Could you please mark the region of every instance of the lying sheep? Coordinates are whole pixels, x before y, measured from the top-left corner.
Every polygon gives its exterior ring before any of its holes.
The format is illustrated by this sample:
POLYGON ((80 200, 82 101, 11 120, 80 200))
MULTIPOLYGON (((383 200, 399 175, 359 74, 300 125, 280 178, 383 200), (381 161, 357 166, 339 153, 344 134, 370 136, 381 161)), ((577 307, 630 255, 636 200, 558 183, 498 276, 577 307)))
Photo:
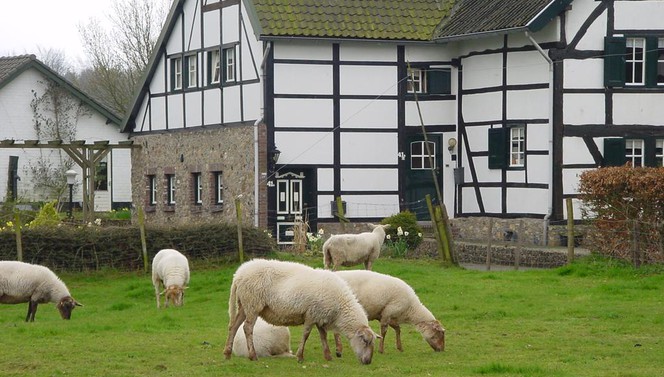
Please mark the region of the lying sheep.
POLYGON ((287 326, 304 325, 303 335, 296 353, 299 362, 303 362, 304 346, 314 325, 319 331, 325 359, 332 360, 327 340, 327 330, 345 335, 349 340, 352 348, 362 364, 370 364, 372 359, 374 340, 377 336, 369 327, 366 314, 348 286, 343 280, 330 271, 316 269, 297 263, 272 260, 255 259, 241 265, 234 275, 230 291, 228 336, 224 351, 225 358, 230 359, 236 333, 242 323, 247 342, 248 357, 252 360, 257 360, 253 336, 254 325, 259 315, 268 323, 278 326, 287 326))
MULTIPOLYGON (((253 339, 257 357, 280 356, 293 356, 290 346, 290 332, 287 326, 274 326, 266 322, 261 317, 257 317, 253 332, 253 339)), ((248 357, 248 349, 244 332, 238 332, 233 343, 233 355, 241 357, 248 357)))
POLYGON ((29 303, 25 322, 34 322, 38 304, 50 302, 54 302, 63 319, 69 320, 75 306, 83 306, 71 297, 70 293, 65 284, 51 270, 44 266, 14 261, 0 261, 0 303, 7 304, 29 303))
MULTIPOLYGON (((400 324, 405 323, 414 324, 423 337, 436 352, 443 351, 445 344, 445 330, 432 314, 420 301, 413 289, 406 283, 398 278, 376 272, 360 270, 335 271, 335 273, 348 283, 360 303, 366 311, 369 320, 379 320, 381 327, 381 338, 379 348, 380 353, 384 353, 384 339, 387 331, 388 325, 396 331, 396 346, 399 351, 403 351, 400 334, 400 324)), ((341 356, 341 345, 339 336, 335 333, 335 341, 337 349, 337 356, 341 356)))
POLYGON ((382 246, 386 235, 385 230, 391 226, 389 224, 381 225, 367 224, 374 230, 371 232, 366 232, 358 234, 349 234, 333 235, 323 244, 324 266, 327 269, 331 266, 334 271, 339 266, 344 266, 348 267, 363 263, 366 270, 371 270, 373 261, 378 258, 382 246))
POLYGON ((160 296, 164 294, 164 303, 167 308, 171 301, 174 306, 179 306, 183 305, 184 295, 184 291, 189 283, 190 275, 189 267, 187 258, 175 249, 162 249, 155 256, 152 263, 152 280, 155 290, 157 304, 157 308, 160 308, 160 296), (166 289, 160 292, 160 286, 166 289))

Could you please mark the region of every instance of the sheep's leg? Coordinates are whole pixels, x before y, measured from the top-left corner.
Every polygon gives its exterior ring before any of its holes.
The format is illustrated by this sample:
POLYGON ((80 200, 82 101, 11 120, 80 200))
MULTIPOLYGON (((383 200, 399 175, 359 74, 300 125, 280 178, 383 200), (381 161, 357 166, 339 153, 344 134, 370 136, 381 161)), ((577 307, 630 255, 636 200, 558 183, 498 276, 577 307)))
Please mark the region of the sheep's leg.
POLYGON ((372 268, 372 262, 370 260, 366 260, 368 261, 365 261, 364 266, 365 264, 365 269, 367 270, 371 270, 372 268))
POLYGON ((228 331, 228 335, 226 343, 224 350, 224 354, 226 359, 230 359, 232 352, 232 348, 234 339, 237 332, 240 326, 244 321, 246 317, 246 314, 243 309, 241 305, 240 305, 237 313, 235 319, 231 318, 229 322, 228 331))
POLYGON ((31 300, 29 303, 28 307, 28 311, 25 322, 34 322, 35 316, 37 310, 38 304, 37 302, 31 300))
POLYGON ((384 353, 384 342, 388 328, 388 322, 386 321, 381 321, 380 325, 381 329, 381 338, 379 344, 379 351, 380 353, 384 353))
POLYGON ((244 322, 243 330, 245 335, 247 346, 249 359, 253 361, 257 361, 257 357, 253 340, 253 331, 256 320, 256 316, 247 316, 244 322))
POLYGON ((329 361, 332 360, 331 353, 327 339, 327 330, 317 324, 317 328, 320 336, 323 353, 325 359, 329 361))
POLYGON ((159 284, 157 283, 158 284, 154 284, 155 292, 155 294, 157 306, 158 310, 160 307, 160 299, 159 288, 159 284))
POLYGON ((396 336, 396 346, 399 351, 403 352, 400 333, 400 326, 397 324, 392 323, 392 324, 389 325, 395 330, 396 336))
POLYGON ((335 344, 336 348, 336 355, 337 357, 341 357, 342 355, 342 349, 343 347, 341 341, 341 337, 339 333, 334 333, 335 344))
POLYGON ((305 322, 304 326, 302 338, 297 351, 296 354, 299 363, 303 362, 304 347, 312 328, 313 324, 306 324, 305 322))

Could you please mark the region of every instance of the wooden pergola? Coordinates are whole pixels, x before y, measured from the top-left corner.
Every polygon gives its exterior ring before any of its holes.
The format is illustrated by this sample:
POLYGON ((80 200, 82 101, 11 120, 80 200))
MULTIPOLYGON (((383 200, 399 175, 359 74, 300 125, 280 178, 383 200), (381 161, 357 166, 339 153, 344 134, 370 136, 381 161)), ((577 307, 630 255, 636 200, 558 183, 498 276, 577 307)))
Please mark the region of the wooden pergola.
POLYGON ((53 140, 45 142, 41 142, 38 140, 24 140, 23 143, 19 143, 12 139, 0 140, 0 148, 21 149, 60 149, 66 152, 81 169, 82 173, 83 201, 83 216, 86 221, 91 221, 91 217, 94 212, 94 178, 96 165, 113 149, 125 149, 140 148, 140 145, 134 145, 132 140, 120 141, 116 144, 112 144, 108 141, 95 141, 91 144, 87 144, 85 140, 76 140, 68 142, 64 142, 61 140, 53 140))

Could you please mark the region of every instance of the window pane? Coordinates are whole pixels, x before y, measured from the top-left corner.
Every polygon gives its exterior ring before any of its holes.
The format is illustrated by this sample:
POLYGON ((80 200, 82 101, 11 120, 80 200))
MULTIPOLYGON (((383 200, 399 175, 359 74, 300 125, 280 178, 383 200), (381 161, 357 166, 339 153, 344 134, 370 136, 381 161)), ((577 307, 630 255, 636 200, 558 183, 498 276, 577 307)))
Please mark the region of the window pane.
POLYGON ((625 142, 625 153, 627 161, 634 167, 639 167, 643 166, 643 160, 644 156, 643 151, 643 147, 644 141, 639 139, 627 139, 625 142))
POLYGON ((626 59, 625 63, 626 71, 626 84, 644 84, 644 73, 645 57, 644 53, 645 47, 645 38, 626 38, 626 59))
POLYGON ((524 166, 525 160, 525 127, 521 126, 516 127, 510 127, 510 166, 520 167, 524 166))
POLYGON ((658 41, 658 50, 657 54, 658 58, 657 71, 657 84, 660 85, 664 85, 664 38, 659 38, 658 41))
POLYGON ((664 166, 664 139, 657 139, 656 142, 656 147, 655 151, 656 163, 657 166, 664 166))
POLYGON ((209 62, 210 68, 210 83, 220 83, 220 73, 221 75, 220 66, 220 54, 219 50, 215 50, 210 52, 209 62))

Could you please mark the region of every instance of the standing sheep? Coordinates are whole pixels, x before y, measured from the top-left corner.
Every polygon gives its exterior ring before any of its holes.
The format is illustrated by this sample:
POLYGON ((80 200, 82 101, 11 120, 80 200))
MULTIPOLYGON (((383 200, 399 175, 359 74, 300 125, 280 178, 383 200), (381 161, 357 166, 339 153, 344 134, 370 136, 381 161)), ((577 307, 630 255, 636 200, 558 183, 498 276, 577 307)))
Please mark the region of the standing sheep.
POLYGON ((289 326, 304 325, 303 335, 296 353, 299 362, 303 361, 305 344, 314 324, 319 332, 325 359, 331 360, 331 355, 327 340, 327 330, 345 335, 349 340, 352 348, 362 364, 371 364, 374 341, 377 335, 369 327, 366 314, 348 286, 343 280, 330 271, 314 269, 298 263, 256 259, 241 265, 234 275, 230 291, 228 336, 224 351, 225 358, 230 358, 236 333, 242 323, 246 339, 249 359, 257 360, 253 337, 253 329, 259 315, 268 323, 278 326, 289 326))
POLYGON ((187 258, 175 249, 163 249, 158 252, 153 259, 152 268, 152 280, 155 290, 157 304, 157 308, 160 308, 160 296, 164 294, 164 303, 167 308, 171 301, 174 306, 183 306, 184 291, 189 283, 190 275, 189 267, 187 258), (160 286, 166 289, 160 292, 160 286))
POLYGON ((347 267, 363 263, 366 270, 371 270, 373 261, 378 258, 382 246, 386 235, 385 230, 391 226, 389 224, 381 225, 367 224, 373 229, 372 232, 366 232, 358 234, 349 234, 333 235, 323 244, 324 266, 327 270, 331 266, 334 271, 339 266, 345 266, 347 267))
MULTIPOLYGON (((274 326, 266 322, 260 317, 258 317, 254 327, 253 338, 257 357, 280 356, 293 356, 290 346, 290 332, 288 327, 282 326, 274 326)), ((233 343, 233 355, 241 357, 248 357, 248 350, 246 342, 246 338, 244 332, 238 332, 233 343)))
POLYGON ((66 286, 51 270, 44 266, 15 261, 0 261, 0 303, 7 304, 16 304, 28 302, 28 311, 25 322, 34 322, 38 304, 50 302, 54 302, 63 319, 69 320, 75 306, 83 306, 74 300, 66 286))
MULTIPOLYGON (((399 351, 403 351, 400 334, 400 324, 405 323, 414 324, 423 337, 436 352, 443 351, 445 344, 445 330, 432 314, 420 301, 413 289, 407 283, 395 277, 370 271, 358 270, 336 271, 335 273, 346 281, 367 313, 369 320, 379 320, 381 327, 381 338, 379 348, 380 353, 384 353, 384 339, 387 331, 388 325, 396 331, 396 346, 399 351)), ((335 341, 337 349, 337 356, 341 355, 341 345, 339 337, 335 333, 335 341)))

